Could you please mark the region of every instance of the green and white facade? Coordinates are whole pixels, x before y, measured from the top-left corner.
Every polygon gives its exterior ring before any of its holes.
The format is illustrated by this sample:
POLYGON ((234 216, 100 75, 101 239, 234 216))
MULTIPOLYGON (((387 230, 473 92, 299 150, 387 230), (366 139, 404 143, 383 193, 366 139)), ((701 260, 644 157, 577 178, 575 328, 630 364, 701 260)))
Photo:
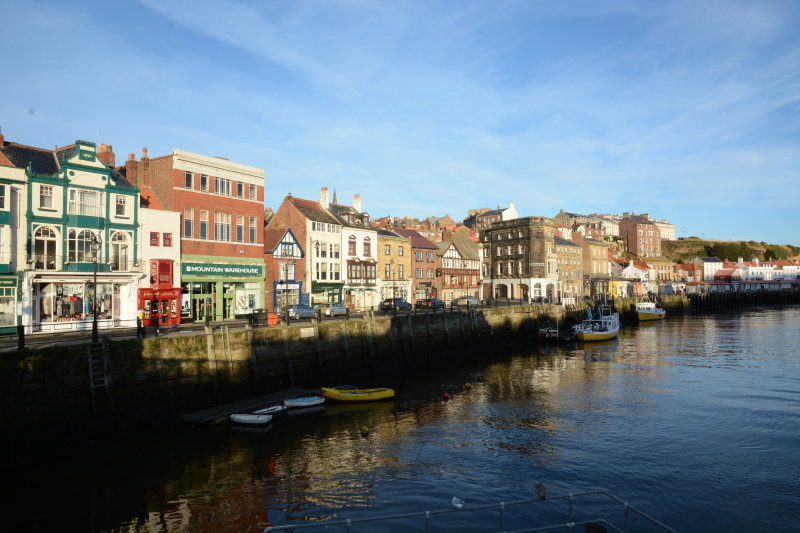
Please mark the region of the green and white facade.
POLYGON ((98 159, 95 143, 79 140, 72 146, 49 152, 54 159, 52 168, 48 161, 28 164, 25 170, 26 185, 22 200, 25 215, 20 230, 27 236, 21 246, 25 251, 23 263, 17 265, 22 292, 21 321, 27 332, 91 329, 96 308, 98 328, 105 328, 135 325, 137 290, 143 278, 137 244, 139 240, 139 190, 98 159), (93 243, 99 242, 99 249, 95 253, 93 243))

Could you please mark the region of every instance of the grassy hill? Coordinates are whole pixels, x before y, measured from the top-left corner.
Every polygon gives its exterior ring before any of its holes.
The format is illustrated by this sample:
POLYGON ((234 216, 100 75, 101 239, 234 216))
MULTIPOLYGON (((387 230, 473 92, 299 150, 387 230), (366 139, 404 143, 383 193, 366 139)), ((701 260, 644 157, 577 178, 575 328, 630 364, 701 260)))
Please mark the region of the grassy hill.
POLYGON ((662 254, 673 262, 680 263, 686 263, 695 257, 716 257, 720 259, 735 261, 740 257, 748 261, 757 257, 760 261, 800 257, 800 248, 792 245, 780 245, 751 241, 709 241, 691 237, 686 239, 673 241, 662 240, 662 254))

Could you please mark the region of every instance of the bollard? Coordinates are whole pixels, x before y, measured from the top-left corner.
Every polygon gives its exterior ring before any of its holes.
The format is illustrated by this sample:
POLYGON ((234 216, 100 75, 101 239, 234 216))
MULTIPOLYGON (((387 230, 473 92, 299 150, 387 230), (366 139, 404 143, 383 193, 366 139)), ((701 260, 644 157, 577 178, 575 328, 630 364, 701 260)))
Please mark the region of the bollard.
POLYGON ((18 343, 18 348, 19 350, 23 350, 25 346, 25 339, 24 326, 22 325, 18 325, 17 327, 18 343))

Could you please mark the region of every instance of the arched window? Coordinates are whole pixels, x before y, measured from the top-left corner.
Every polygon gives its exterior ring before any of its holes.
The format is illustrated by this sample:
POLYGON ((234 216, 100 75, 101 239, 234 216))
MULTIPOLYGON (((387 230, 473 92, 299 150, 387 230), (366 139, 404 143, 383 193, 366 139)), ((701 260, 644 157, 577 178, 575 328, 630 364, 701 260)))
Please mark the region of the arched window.
POLYGON ((365 237, 363 245, 363 255, 368 258, 371 254, 371 241, 369 237, 365 237))
POLYGON ((46 226, 42 226, 37 229, 34 235, 34 269, 56 270, 56 250, 57 236, 54 230, 50 227, 46 226))
MULTIPOLYGON (((68 262, 95 262, 95 255, 91 248, 91 244, 94 233, 89 230, 77 230, 71 229, 68 234, 68 262)), ((102 255, 102 248, 97 253, 97 261, 100 262, 102 255)))
POLYGON ((129 270, 128 265, 129 255, 128 257, 129 247, 129 242, 127 234, 122 232, 115 232, 112 236, 110 243, 111 247, 110 254, 110 266, 112 271, 122 271, 129 270))

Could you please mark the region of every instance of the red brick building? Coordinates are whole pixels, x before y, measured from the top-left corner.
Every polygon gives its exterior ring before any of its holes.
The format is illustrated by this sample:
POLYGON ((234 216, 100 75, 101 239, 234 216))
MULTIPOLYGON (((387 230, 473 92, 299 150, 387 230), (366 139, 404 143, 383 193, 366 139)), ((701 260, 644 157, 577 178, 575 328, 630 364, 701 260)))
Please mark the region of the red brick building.
POLYGON ((184 317, 193 319, 228 320, 264 307, 264 268, 263 229, 264 170, 230 161, 224 158, 206 156, 176 149, 171 154, 150 159, 145 148, 139 162, 131 153, 124 167, 118 167, 130 182, 140 186, 143 203, 149 203, 149 207, 175 211, 181 214, 181 310, 184 317))
POLYGON ((437 286, 437 272, 441 272, 441 258, 438 253, 438 246, 424 237, 415 230, 402 228, 393 228, 394 232, 400 235, 411 239, 411 248, 412 258, 411 273, 413 301, 427 298, 438 297, 437 286))
POLYGON ((647 215, 634 215, 630 213, 625 213, 619 224, 620 237, 625 240, 627 251, 639 257, 656 257, 661 256, 661 236, 659 227, 649 219, 647 215))

